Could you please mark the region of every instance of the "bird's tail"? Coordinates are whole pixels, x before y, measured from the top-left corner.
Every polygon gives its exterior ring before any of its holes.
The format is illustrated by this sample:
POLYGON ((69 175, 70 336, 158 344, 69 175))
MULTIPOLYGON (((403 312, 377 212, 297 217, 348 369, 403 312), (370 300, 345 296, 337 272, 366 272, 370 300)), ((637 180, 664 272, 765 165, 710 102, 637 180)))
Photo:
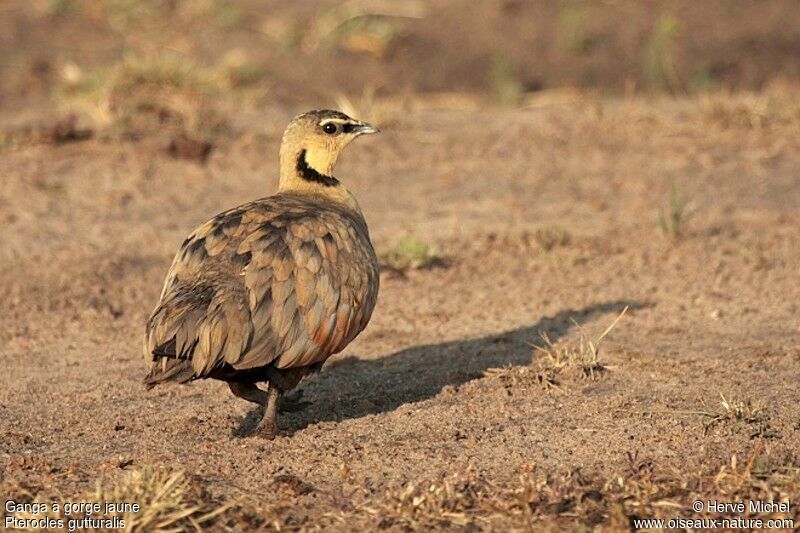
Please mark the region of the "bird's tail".
POLYGON ((148 373, 142 381, 148 390, 159 384, 166 382, 170 382, 185 383, 190 381, 195 377, 192 365, 190 360, 177 358, 174 354, 169 355, 155 355, 148 373))
POLYGON ((148 388, 167 381, 184 383, 196 378, 192 362, 192 355, 198 342, 197 325, 201 321, 211 296, 204 290, 183 290, 179 288, 164 297, 148 321, 144 339, 144 354, 150 370, 143 380, 148 388))

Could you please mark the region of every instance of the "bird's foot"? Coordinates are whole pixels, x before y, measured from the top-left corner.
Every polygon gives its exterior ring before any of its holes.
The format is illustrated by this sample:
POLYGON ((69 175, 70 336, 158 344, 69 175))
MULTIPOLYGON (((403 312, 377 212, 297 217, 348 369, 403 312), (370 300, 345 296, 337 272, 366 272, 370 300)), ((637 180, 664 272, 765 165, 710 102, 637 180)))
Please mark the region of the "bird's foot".
POLYGON ((271 383, 267 392, 267 401, 263 417, 260 422, 257 430, 257 434, 264 439, 271 440, 275 438, 278 432, 277 421, 277 415, 279 407, 280 392, 271 383))
POLYGON ((278 432, 277 427, 275 421, 270 421, 262 420, 257 429, 256 434, 257 436, 266 440, 272 440, 276 437, 278 432))

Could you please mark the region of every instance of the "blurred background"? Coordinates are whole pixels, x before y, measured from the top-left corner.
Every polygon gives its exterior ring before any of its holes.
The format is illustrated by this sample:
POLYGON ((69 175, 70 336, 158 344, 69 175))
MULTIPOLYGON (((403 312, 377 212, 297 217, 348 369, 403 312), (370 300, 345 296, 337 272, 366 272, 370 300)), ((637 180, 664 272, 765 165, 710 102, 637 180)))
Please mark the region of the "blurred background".
POLYGON ((800 9, 794 0, 622 1, 429 0, 269 1, 227 0, 4 0, 0 5, 0 107, 14 110, 14 121, 23 122, 42 112, 76 113, 88 126, 111 126, 119 133, 136 137, 154 126, 177 125, 186 132, 207 140, 231 124, 224 107, 232 104, 238 113, 276 105, 296 109, 334 105, 385 121, 409 106, 468 108, 490 105, 533 106, 573 99, 575 90, 601 97, 658 92, 678 94, 717 90, 759 90, 800 77, 800 9))
POLYGON ((155 502, 149 517, 177 516, 185 530, 197 527, 189 514, 229 508, 215 520, 220 530, 321 528, 327 530, 530 530, 543 524, 557 530, 596 526, 629 532, 633 517, 674 516, 695 501, 800 501, 800 418, 796 402, 800 359, 800 2, 796 0, 358 0, 0 0, 0 493, 18 499, 155 502), (144 391, 141 335, 173 255, 192 228, 223 210, 272 193, 278 182, 277 154, 283 130, 293 114, 333 106, 382 129, 350 146, 335 171, 359 201, 382 265, 380 298, 368 329, 301 386, 308 408, 281 416, 281 437, 267 445, 245 439, 250 407, 232 399, 222 382, 144 391), (163 504, 161 482, 185 492, 163 504))

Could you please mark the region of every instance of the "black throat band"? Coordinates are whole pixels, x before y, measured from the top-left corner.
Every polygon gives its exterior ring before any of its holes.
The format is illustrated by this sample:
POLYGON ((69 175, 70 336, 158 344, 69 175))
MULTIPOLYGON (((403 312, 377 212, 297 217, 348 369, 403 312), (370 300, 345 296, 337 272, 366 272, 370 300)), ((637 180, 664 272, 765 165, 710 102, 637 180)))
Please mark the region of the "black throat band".
POLYGON ((339 181, 335 177, 322 174, 310 166, 306 160, 306 150, 304 149, 299 153, 296 166, 299 175, 305 180, 319 183, 327 187, 338 185, 339 181))

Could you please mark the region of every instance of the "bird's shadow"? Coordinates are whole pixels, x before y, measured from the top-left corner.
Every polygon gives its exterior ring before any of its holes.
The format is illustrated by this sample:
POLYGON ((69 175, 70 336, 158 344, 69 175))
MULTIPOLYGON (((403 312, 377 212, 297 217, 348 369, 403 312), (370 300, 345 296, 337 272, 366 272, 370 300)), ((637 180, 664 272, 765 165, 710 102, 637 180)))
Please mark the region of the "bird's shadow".
MULTIPOLYGON (((487 369, 513 365, 529 365, 532 361, 532 343, 538 342, 540 332, 546 332, 552 343, 567 334, 575 322, 586 322, 601 314, 621 312, 626 306, 633 311, 651 305, 643 302, 621 300, 592 305, 581 309, 566 309, 553 316, 544 317, 533 325, 479 338, 411 347, 379 359, 369 360, 349 357, 333 363, 318 374, 307 379, 294 394, 294 405, 301 396, 310 401, 303 409, 281 414, 278 421, 283 434, 291 434, 315 423, 351 419, 391 411, 404 404, 416 402, 436 396, 446 386, 457 386, 483 375, 487 369)), ((233 434, 238 437, 251 434, 261 415, 260 409, 254 409, 241 419, 233 434)))

